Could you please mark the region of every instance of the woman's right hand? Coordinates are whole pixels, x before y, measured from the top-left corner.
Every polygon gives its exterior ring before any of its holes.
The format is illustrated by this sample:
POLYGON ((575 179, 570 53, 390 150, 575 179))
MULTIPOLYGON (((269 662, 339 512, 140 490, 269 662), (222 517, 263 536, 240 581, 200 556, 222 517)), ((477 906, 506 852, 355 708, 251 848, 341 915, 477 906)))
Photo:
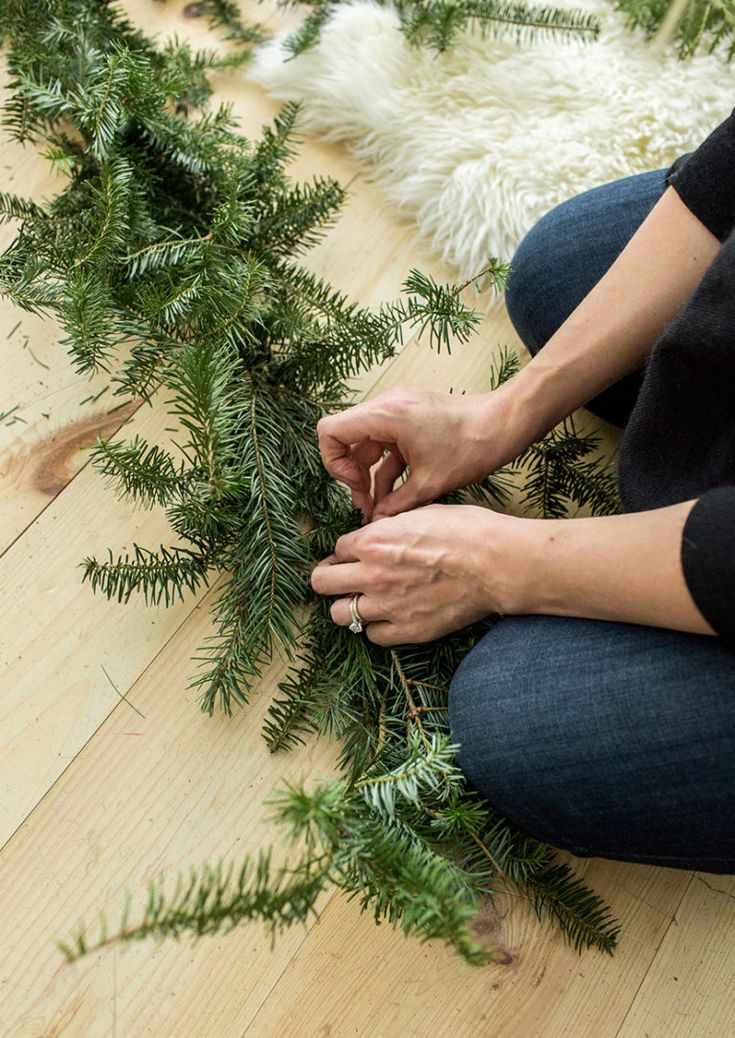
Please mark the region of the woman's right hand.
POLYGON ((351 487, 354 506, 363 511, 366 521, 396 514, 431 502, 450 490, 476 482, 518 456, 534 438, 514 418, 507 384, 487 394, 457 395, 398 387, 317 422, 320 451, 326 468, 333 477, 351 487), (407 470, 407 479, 394 490, 394 482, 407 470), (371 470, 376 464, 374 488, 371 494, 371 470))

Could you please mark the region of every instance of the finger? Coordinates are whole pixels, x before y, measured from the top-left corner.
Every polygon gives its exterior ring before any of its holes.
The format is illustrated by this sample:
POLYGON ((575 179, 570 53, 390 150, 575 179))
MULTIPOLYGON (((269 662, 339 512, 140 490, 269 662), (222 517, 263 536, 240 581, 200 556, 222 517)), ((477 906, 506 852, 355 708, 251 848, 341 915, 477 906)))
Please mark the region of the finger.
POLYGON ((351 487, 352 491, 352 498, 354 507, 362 511, 366 519, 370 517, 374 503, 370 490, 371 478, 370 471, 372 467, 379 459, 383 452, 383 445, 375 440, 364 440, 351 446, 350 450, 352 459, 360 476, 359 485, 351 487))
POLYGON ((368 439, 355 443, 352 447, 352 455, 358 464, 365 467, 367 471, 380 459, 384 452, 385 448, 389 445, 377 440, 368 439))
POLYGON ((369 473, 361 469, 359 463, 353 456, 351 445, 371 440, 371 421, 364 404, 359 404, 338 414, 321 419, 317 426, 317 431, 321 456, 326 469, 334 478, 344 482, 354 489, 369 490, 369 473))
POLYGON ((397 488, 389 492, 373 510, 373 520, 385 517, 396 515, 427 503, 433 499, 422 484, 417 483, 415 475, 410 475, 406 481, 397 488))
MULTIPOLYGON (((393 451, 397 450, 396 445, 370 440, 353 446, 353 455, 361 466, 365 465, 365 471, 369 489, 370 483, 370 470, 383 454, 387 455, 389 447, 393 451)), ((377 498, 368 491, 352 490, 352 498, 354 507, 362 511, 364 519, 364 523, 370 521, 377 498)))
POLYGON ((333 553, 332 555, 326 557, 317 563, 315 568, 324 567, 329 566, 334 564, 338 561, 336 557, 333 553))
POLYGON ((334 553, 335 563, 340 563, 355 562, 359 561, 359 555, 357 551, 357 544, 362 530, 358 529, 339 537, 334 548, 334 553))
MULTIPOLYGON (((372 623, 382 615, 378 604, 374 602, 366 595, 360 594, 357 601, 357 611, 367 630, 372 623)), ((353 596, 338 599, 331 605, 330 612, 333 621, 340 626, 348 627, 352 622, 349 604, 353 596)))
POLYGON ((351 491, 353 506, 363 513, 363 522, 369 521, 372 515, 374 504, 372 496, 369 492, 353 490, 351 491))
POLYGON ((373 494, 373 498, 376 506, 392 491, 395 480, 405 471, 406 463, 398 448, 392 448, 383 460, 376 470, 373 494))
POLYGON ((369 641, 377 645, 386 647, 396 645, 407 644, 405 636, 401 636, 400 629, 390 622, 384 621, 372 622, 366 627, 365 633, 369 641))
POLYGON ((358 562, 349 562, 316 567, 311 573, 311 583, 313 590, 322 595, 344 595, 354 591, 364 579, 364 565, 358 562))

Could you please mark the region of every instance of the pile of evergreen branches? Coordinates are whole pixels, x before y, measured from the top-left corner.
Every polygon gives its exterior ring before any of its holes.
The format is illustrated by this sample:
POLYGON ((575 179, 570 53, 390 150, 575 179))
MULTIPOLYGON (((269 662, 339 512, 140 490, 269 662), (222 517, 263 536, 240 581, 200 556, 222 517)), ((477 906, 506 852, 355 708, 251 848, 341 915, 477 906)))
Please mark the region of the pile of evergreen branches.
MULTIPOLYGON (((67 177, 64 189, 44 205, 14 195, 0 194, 0 215, 20 222, 17 236, 0 258, 0 292, 28 311, 55 316, 80 372, 108 371, 116 395, 166 407, 183 433, 171 450, 140 439, 99 441, 94 462, 125 498, 166 510, 174 544, 85 562, 85 577, 109 597, 164 602, 204 586, 218 570, 229 576, 213 608, 215 635, 203 649, 197 681, 204 711, 246 704, 249 690, 279 645, 294 661, 271 706, 264 735, 272 751, 293 747, 311 732, 339 739, 341 778, 307 789, 290 786, 277 795, 275 818, 307 847, 293 867, 275 872, 266 851, 237 871, 206 867, 170 895, 153 883, 141 917, 90 943, 83 928, 63 950, 70 960, 96 947, 152 934, 211 933, 257 917, 273 932, 308 917, 320 892, 330 883, 361 898, 361 905, 422 939, 441 938, 474 964, 493 955, 474 941, 468 925, 482 895, 511 884, 557 922, 574 946, 613 950, 618 929, 605 907, 546 846, 521 834, 468 787, 455 762, 446 709, 448 684, 459 662, 491 620, 431 644, 385 650, 332 624, 326 600, 311 601, 309 571, 358 520, 347 497, 321 466, 315 432, 316 420, 350 400, 349 379, 395 352, 405 331, 424 332, 437 350, 467 339, 480 317, 460 299, 463 286, 444 286, 412 270, 403 297, 374 311, 359 307, 299 265, 298 255, 318 240, 344 199, 342 188, 328 177, 294 185, 284 170, 292 155, 295 108, 289 105, 255 144, 241 137, 228 107, 209 109, 206 71, 241 59, 193 52, 179 40, 157 47, 110 4, 94 0, 5 0, 0 17, 11 82, 4 123, 20 141, 45 144, 47 157, 67 177)), ((614 478, 592 457, 595 441, 567 425, 527 452, 522 492, 548 515, 562 515, 570 500, 604 513, 615 508, 614 478)), ((508 472, 470 489, 476 498, 493 504, 506 500, 508 472)), ((482 276, 499 285, 505 268, 492 261, 482 276)), ((514 361, 504 356, 495 381, 513 374, 514 361)))

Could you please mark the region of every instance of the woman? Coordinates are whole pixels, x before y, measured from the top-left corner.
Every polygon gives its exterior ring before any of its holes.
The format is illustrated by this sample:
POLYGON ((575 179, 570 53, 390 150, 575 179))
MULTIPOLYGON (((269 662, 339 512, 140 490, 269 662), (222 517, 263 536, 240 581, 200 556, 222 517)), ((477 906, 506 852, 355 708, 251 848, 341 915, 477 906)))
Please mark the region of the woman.
POLYGON ((368 638, 381 646, 428 641, 494 612, 504 616, 462 661, 449 692, 451 736, 462 745, 457 760, 472 785, 525 831, 572 853, 723 873, 735 870, 735 172, 735 111, 693 154, 662 170, 603 185, 555 208, 532 229, 517 250, 507 292, 508 313, 534 359, 494 393, 465 396, 397 389, 322 420, 317 429, 327 471, 347 484, 369 523, 342 538, 311 575, 315 592, 335 597, 331 613, 336 624, 364 621, 368 638), (555 521, 510 517, 483 508, 426 504, 501 467, 582 404, 624 428, 618 466, 623 515, 555 521), (408 479, 394 491, 393 484, 408 465, 408 479))

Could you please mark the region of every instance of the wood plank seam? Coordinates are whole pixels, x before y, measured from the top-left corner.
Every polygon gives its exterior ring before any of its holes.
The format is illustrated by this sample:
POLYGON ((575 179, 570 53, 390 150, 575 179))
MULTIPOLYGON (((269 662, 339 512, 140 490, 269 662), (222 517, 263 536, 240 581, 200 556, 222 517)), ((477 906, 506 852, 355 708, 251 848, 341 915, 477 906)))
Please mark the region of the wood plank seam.
POLYGON ((677 914, 692 883, 694 876, 693 871, 690 879, 683 891, 674 912, 668 925, 661 935, 655 951, 650 960, 649 964, 642 977, 631 999, 627 1010, 616 1033, 616 1037, 620 1035, 631 1012, 638 996, 646 981, 650 971, 652 970, 668 934, 671 929, 674 925, 678 925, 677 914))

